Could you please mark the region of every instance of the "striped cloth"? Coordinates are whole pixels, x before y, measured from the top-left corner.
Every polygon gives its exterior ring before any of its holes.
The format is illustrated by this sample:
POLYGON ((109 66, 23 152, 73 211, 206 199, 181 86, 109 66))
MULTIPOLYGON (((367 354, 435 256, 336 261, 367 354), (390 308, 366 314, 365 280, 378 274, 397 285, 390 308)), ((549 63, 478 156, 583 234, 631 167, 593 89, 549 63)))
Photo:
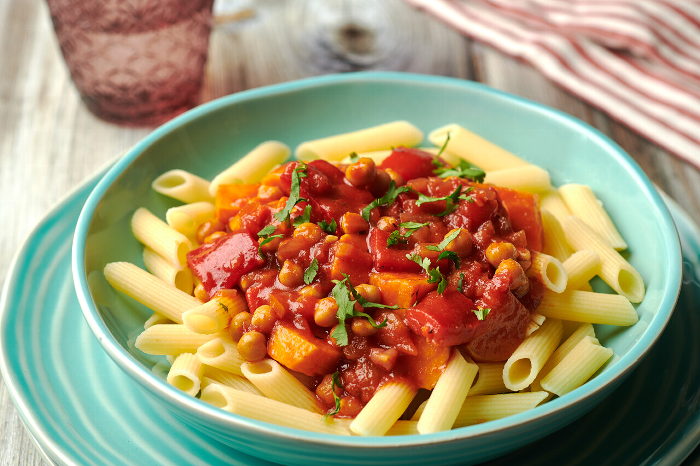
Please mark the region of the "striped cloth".
POLYGON ((652 141, 700 168, 700 1, 692 0, 404 0, 409 4, 426 11, 473 39, 487 44, 507 54, 527 61, 552 81, 652 141))

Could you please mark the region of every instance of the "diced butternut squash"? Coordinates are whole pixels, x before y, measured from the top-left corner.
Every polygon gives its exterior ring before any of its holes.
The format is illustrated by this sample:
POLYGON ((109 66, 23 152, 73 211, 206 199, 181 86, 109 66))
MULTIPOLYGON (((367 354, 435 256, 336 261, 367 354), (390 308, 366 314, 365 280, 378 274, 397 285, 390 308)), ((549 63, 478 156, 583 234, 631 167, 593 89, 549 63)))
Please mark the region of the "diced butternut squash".
POLYGON ((272 331, 268 343, 268 354, 279 363, 292 370, 311 376, 318 376, 333 372, 341 357, 341 350, 337 347, 331 345, 326 340, 317 338, 309 331, 305 332, 284 321, 278 321, 272 331))
POLYGON ((406 273, 397 272, 393 273, 385 272, 387 273, 374 273, 370 275, 369 283, 379 288, 382 294, 382 303, 388 305, 395 305, 399 307, 396 311, 402 318, 405 313, 405 309, 413 306, 416 302, 421 300, 428 293, 436 289, 438 284, 429 284, 426 277, 420 274, 406 273))
POLYGON ((215 212, 217 217, 224 222, 227 222, 232 216, 236 215, 245 204, 237 201, 243 199, 254 198, 257 194, 260 184, 234 184, 230 185, 219 185, 215 200, 215 212))
MULTIPOLYGON (((331 251, 333 258, 331 268, 331 279, 336 280, 340 280, 344 279, 343 273, 348 275, 352 284, 355 285, 367 283, 373 263, 372 257, 366 250, 360 249, 350 242, 338 241, 332 247, 331 251)), ((355 235, 343 235, 346 236, 357 236, 355 235)))

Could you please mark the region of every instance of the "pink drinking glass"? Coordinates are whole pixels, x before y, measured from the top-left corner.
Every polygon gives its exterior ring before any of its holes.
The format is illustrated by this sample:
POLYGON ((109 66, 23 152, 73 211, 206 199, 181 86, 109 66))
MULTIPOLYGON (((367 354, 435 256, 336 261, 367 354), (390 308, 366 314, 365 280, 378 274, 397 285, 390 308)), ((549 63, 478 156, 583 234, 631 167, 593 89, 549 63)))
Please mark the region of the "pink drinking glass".
POLYGON ((134 126, 157 125, 198 104, 212 24, 212 0, 47 0, 58 41, 72 78, 88 108, 98 117, 115 123, 134 126))

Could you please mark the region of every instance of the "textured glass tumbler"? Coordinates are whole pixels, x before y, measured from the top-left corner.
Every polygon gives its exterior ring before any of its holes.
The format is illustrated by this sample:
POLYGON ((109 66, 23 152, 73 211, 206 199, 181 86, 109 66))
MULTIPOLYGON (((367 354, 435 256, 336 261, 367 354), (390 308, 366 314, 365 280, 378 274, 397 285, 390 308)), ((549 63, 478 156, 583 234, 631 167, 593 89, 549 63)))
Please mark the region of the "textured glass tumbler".
POLYGON ((58 41, 72 78, 88 108, 100 118, 120 124, 138 126, 160 124, 197 104, 203 77, 212 23, 212 0, 47 0, 58 41))

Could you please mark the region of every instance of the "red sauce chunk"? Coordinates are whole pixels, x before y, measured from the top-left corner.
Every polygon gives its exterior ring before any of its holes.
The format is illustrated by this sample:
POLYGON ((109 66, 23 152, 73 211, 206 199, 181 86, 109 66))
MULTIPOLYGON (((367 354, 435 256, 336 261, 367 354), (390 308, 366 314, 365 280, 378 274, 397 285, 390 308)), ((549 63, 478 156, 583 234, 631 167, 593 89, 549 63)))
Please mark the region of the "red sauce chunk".
POLYGON ((230 332, 243 356, 265 354, 290 370, 310 376, 320 404, 330 413, 336 407, 334 394, 340 398, 340 417, 355 417, 383 383, 397 379, 415 388, 432 389, 443 372, 454 346, 477 361, 505 361, 524 339, 532 316, 542 300, 544 285, 527 275, 532 252, 542 249, 542 229, 537 196, 455 177, 439 178, 435 173, 435 156, 418 149, 398 147, 377 167, 372 160, 361 158, 349 165, 334 165, 322 160, 286 163, 265 177, 258 185, 221 186, 216 198, 217 217, 201 226, 196 238, 203 244, 188 254, 188 265, 201 283, 198 297, 232 289, 244 295, 250 310, 231 316, 230 332), (263 348, 248 348, 249 341, 263 342, 263 348), (335 372, 342 388, 332 384, 335 372), (241 337, 255 331, 256 339, 241 337))

